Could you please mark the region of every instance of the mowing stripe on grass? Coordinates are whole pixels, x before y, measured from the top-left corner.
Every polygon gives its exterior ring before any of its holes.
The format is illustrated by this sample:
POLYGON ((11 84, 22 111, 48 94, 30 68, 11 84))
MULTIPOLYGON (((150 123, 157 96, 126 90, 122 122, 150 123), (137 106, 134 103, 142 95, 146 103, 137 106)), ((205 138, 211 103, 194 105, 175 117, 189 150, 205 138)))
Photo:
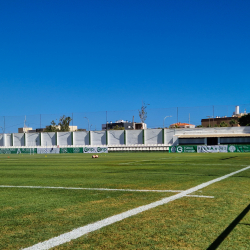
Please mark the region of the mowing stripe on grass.
MULTIPOLYGON (((19 188, 44 189, 60 189, 79 190, 88 190, 107 191, 116 191, 135 192, 170 192, 179 193, 185 191, 183 190, 145 190, 127 189, 116 189, 98 188, 86 188, 68 187, 58 187, 40 186, 22 186, 4 185, 0 185, 0 188, 19 188)), ((213 198, 215 197, 213 196, 194 195, 187 195, 185 196, 194 197, 213 198)))
POLYGON ((199 190, 208 186, 212 184, 220 181, 246 170, 250 169, 250 166, 239 170, 223 176, 201 184, 180 193, 146 205, 133 209, 127 211, 107 218, 87 225, 73 230, 69 232, 40 243, 34 245, 29 247, 22 250, 46 250, 71 241, 80 237, 86 234, 97 230, 114 223, 120 221, 124 219, 156 207, 162 205, 166 204, 170 202, 183 197, 189 194, 199 190))

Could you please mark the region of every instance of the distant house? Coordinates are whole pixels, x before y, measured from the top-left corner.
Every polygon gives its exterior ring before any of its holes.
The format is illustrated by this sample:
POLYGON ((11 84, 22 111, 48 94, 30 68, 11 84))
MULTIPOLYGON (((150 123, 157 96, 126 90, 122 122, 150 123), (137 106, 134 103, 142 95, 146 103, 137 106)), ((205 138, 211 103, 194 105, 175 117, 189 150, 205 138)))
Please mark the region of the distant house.
POLYGON ((186 123, 182 123, 178 122, 178 123, 171 124, 170 127, 171 128, 195 128, 195 125, 186 123))
MULTIPOLYGON (((77 131, 77 129, 78 131, 77 126, 69 126, 69 131, 72 132, 77 131)), ((56 125, 56 128, 60 130, 61 128, 61 126, 60 125, 56 125)))
POLYGON ((102 124, 102 130, 107 130, 105 129, 111 130, 118 127, 124 128, 125 130, 142 129, 147 129, 147 124, 143 123, 139 123, 127 121, 121 120, 117 120, 117 121, 113 123, 114 122, 109 122, 106 124, 102 124))
POLYGON ((24 127, 22 128, 18 128, 18 133, 28 133, 35 130, 32 129, 32 127, 24 127))
POLYGON ((240 125, 238 123, 238 117, 240 117, 241 116, 236 117, 238 116, 229 117, 223 116, 225 117, 218 117, 218 116, 214 118, 212 117, 208 119, 202 119, 201 121, 201 125, 204 127, 219 127, 221 123, 225 122, 224 123, 228 126, 239 127, 240 125), (236 122, 231 122, 234 121, 236 122))
MULTIPOLYGON (((33 130, 31 127, 28 127, 18 128, 18 133, 32 133, 43 132, 45 131, 48 126, 46 126, 46 128, 38 128, 33 130)), ((69 126, 69 131, 71 132, 78 131, 77 126, 69 126)), ((60 131, 60 126, 58 125, 55 127, 58 128, 60 131)))

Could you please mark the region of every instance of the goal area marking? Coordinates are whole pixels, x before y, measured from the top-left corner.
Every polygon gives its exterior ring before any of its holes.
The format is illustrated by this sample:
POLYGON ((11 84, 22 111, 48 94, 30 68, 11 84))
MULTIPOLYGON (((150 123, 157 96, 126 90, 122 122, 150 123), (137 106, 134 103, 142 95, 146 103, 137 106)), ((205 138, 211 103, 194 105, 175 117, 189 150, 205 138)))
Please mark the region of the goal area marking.
POLYGON ((143 212, 148 210, 181 198, 187 195, 206 187, 212 184, 220 181, 239 173, 244 171, 250 169, 250 166, 249 166, 242 169, 212 180, 198 185, 174 195, 146 205, 138 207, 116 215, 107 218, 87 225, 73 230, 69 232, 60 235, 39 243, 27 248, 22 249, 25 250, 47 250, 49 249, 71 241, 80 237, 88 233, 95 231, 104 227, 125 219, 143 212))

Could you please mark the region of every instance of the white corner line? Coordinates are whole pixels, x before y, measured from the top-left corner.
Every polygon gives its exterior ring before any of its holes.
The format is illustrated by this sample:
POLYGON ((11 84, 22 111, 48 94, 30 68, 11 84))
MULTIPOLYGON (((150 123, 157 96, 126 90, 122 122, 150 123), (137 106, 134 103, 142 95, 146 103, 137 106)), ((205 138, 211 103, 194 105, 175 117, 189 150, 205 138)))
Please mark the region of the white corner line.
POLYGON ((183 197, 189 194, 206 187, 214 183, 218 182, 248 169, 250 169, 250 166, 244 168, 226 175, 201 184, 177 194, 143 206, 138 207, 116 215, 107 218, 87 225, 73 230, 69 232, 60 235, 43 242, 41 242, 30 247, 22 249, 25 250, 47 250, 49 249, 71 241, 80 237, 86 234, 97 230, 114 223, 120 221, 124 219, 140 213, 156 207, 162 205, 166 204, 170 202, 183 197))

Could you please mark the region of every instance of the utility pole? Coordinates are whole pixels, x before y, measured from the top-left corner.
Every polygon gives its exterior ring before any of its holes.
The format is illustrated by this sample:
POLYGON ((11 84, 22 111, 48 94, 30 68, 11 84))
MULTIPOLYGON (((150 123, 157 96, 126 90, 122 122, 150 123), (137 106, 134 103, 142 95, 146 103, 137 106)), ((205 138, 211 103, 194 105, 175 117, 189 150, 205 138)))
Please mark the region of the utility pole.
POLYGON ((108 130, 108 126, 107 115, 107 110, 106 112, 106 132, 108 130))
POLYGON ((86 118, 88 121, 88 131, 90 131, 89 123, 89 119, 87 117, 83 117, 86 118))
POLYGON ((211 127, 210 124, 210 118, 213 116, 207 116, 209 119, 209 127, 211 127))
POLYGON ((177 124, 178 122, 178 106, 177 108, 177 124))

